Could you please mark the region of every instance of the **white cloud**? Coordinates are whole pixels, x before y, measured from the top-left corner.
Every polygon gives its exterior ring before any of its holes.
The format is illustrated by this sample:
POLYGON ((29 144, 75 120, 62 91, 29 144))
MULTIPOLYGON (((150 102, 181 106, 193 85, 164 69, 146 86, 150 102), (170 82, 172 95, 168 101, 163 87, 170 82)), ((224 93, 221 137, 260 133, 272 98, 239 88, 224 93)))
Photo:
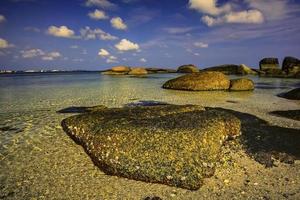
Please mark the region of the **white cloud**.
POLYGON ((189 0, 189 7, 190 9, 194 9, 202 13, 203 13, 215 16, 220 14, 229 12, 231 9, 231 8, 230 4, 226 4, 222 6, 217 7, 217 0, 189 0))
POLYGON ((21 56, 24 58, 32 58, 45 55, 45 52, 43 50, 39 49, 31 49, 27 50, 22 50, 21 52, 21 56))
POLYGON ((103 8, 115 8, 116 6, 116 5, 107 0, 87 0, 86 2, 86 6, 95 6, 103 8))
POLYGON ((4 22, 5 20, 6 22, 6 19, 4 15, 0 15, 0 23, 4 22))
POLYGON ((105 13, 104 11, 101 11, 97 9, 93 12, 89 12, 88 15, 91 19, 99 20, 108 19, 108 17, 105 13))
POLYGON ((106 57, 110 56, 110 54, 107 50, 103 49, 99 49, 101 50, 98 52, 98 55, 102 57, 106 57))
POLYGON ((51 61, 56 59, 62 56, 59 52, 51 52, 42 57, 42 61, 43 60, 51 61))
POLYGON ((164 30, 170 34, 181 34, 189 32, 195 29, 195 27, 167 27, 169 28, 164 28, 164 30))
POLYGON ((117 37, 105 32, 102 30, 98 28, 99 29, 92 29, 88 26, 80 30, 81 38, 85 39, 86 40, 95 39, 99 38, 97 39, 104 40, 115 40, 119 38, 117 37))
POLYGON ((144 63, 148 61, 144 58, 142 58, 141 57, 140 62, 144 62, 144 63))
POLYGON ((114 46, 120 51, 126 51, 135 50, 139 50, 140 47, 139 46, 137 43, 134 43, 126 39, 122 39, 119 43, 114 46))
POLYGON ((117 57, 113 56, 110 56, 106 61, 106 63, 118 63, 117 57))
POLYGON ((80 47, 77 45, 71 45, 70 48, 73 49, 78 49, 80 47))
POLYGON ((116 17, 112 18, 110 22, 111 22, 112 27, 114 27, 116 29, 122 30, 126 30, 127 28, 127 26, 120 17, 116 17))
POLYGON ((42 60, 51 61, 61 57, 62 56, 60 52, 55 51, 47 53, 40 49, 27 49, 29 50, 24 50, 20 51, 22 57, 25 58, 29 59, 30 58, 41 57, 42 60))
POLYGON ((208 15, 202 17, 202 21, 209 26, 219 25, 221 24, 230 23, 234 23, 253 24, 260 24, 264 22, 264 17, 262 13, 260 11, 256 10, 247 10, 249 11, 231 12, 223 16, 214 18, 215 17, 206 16, 208 15))
POLYGON ((9 48, 15 46, 13 44, 9 44, 9 42, 7 40, 0 38, 0 49, 4 49, 9 48))
POLYGON ((74 38, 75 36, 75 32, 67 27, 68 26, 62 26, 58 27, 54 26, 50 26, 48 29, 47 33, 50 35, 57 37, 70 38, 74 38))
POLYGON ((209 45, 207 43, 199 42, 195 42, 194 45, 195 47, 202 48, 208 48, 209 45))

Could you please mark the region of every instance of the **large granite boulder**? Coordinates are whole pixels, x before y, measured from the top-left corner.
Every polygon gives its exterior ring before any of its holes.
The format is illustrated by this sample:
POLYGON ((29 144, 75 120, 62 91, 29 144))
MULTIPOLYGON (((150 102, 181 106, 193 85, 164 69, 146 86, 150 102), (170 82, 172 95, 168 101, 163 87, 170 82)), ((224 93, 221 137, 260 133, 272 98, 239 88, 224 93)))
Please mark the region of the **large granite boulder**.
POLYGON ((225 64, 227 65, 223 65, 212 67, 207 68, 202 71, 214 71, 221 72, 227 75, 254 75, 258 73, 256 72, 249 67, 243 64, 239 65, 229 64, 225 64))
POLYGON ((163 88, 167 89, 184 90, 199 91, 216 90, 225 90, 229 89, 230 83, 230 81, 227 76, 220 72, 202 72, 198 73, 195 73, 189 74, 167 81, 163 86, 163 88))
POLYGON ((282 70, 289 74, 298 74, 296 73, 300 72, 300 60, 296 58, 292 57, 285 57, 284 62, 283 60, 282 70))
POLYGON ((111 71, 114 72, 125 72, 125 73, 130 71, 130 68, 126 66, 115 66, 111 68, 111 71))
POLYGON ((240 78, 242 79, 236 79, 230 80, 230 91, 249 91, 254 90, 254 82, 252 80, 244 78, 240 78))
POLYGON ((129 72, 128 71, 128 75, 147 75, 148 73, 148 71, 144 68, 137 67, 135 68, 131 68, 129 72))
POLYGON ((300 88, 295 88, 297 89, 294 89, 288 92, 281 95, 281 97, 282 97, 293 100, 300 100, 300 88))
POLYGON ((279 63, 278 58, 265 58, 261 60, 259 64, 260 66, 260 70, 263 71, 271 69, 279 69, 279 63))
POLYGON ((172 69, 160 68, 156 68, 152 67, 150 68, 146 68, 146 70, 147 70, 149 74, 164 73, 176 73, 177 70, 172 69))
POLYGON ((183 65, 179 67, 178 66, 177 73, 195 73, 199 72, 199 68, 198 70, 197 66, 190 64, 188 65, 183 65))
POLYGON ((95 164, 99 166, 105 173, 142 181, 159 183, 195 190, 201 186, 204 178, 212 176, 214 172, 216 164, 219 161, 222 144, 229 137, 233 137, 240 134, 240 120, 227 112, 214 109, 210 109, 206 111, 203 107, 190 105, 183 106, 171 105, 162 105, 164 106, 135 107, 115 108, 73 116, 63 120, 62 125, 64 129, 75 141, 81 145, 91 157, 95 164))

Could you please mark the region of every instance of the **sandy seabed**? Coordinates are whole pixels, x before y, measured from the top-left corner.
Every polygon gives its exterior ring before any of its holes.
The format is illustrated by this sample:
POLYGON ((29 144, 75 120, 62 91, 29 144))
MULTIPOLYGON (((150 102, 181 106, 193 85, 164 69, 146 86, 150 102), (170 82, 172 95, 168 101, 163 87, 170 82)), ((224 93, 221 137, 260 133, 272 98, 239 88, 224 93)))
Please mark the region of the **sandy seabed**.
POLYGON ((272 92, 268 89, 258 89, 253 93, 249 92, 237 93, 215 92, 184 92, 161 90, 156 88, 165 80, 155 81, 155 84, 143 85, 146 79, 136 81, 142 85, 132 90, 132 85, 113 85, 109 82, 110 89, 103 89, 99 91, 92 89, 87 89, 79 95, 74 97, 78 90, 74 85, 73 92, 55 91, 57 97, 45 94, 53 88, 46 88, 44 94, 31 101, 18 99, 7 94, 7 99, 2 99, 2 106, 0 116, 0 199, 142 199, 149 197, 157 196, 163 199, 300 199, 300 161, 296 160, 294 164, 287 164, 276 161, 275 167, 267 168, 253 159, 242 147, 231 148, 230 144, 224 146, 224 157, 214 176, 205 180, 203 187, 196 191, 192 191, 160 184, 154 184, 106 175, 97 167, 93 163, 82 147, 69 138, 60 126, 61 120, 73 114, 61 114, 56 112, 66 107, 80 105, 89 106, 102 104, 111 107, 119 107, 129 103, 134 103, 145 100, 152 100, 178 104, 194 104, 209 107, 220 107, 243 113, 247 113, 266 121, 271 125, 300 131, 300 121, 290 119, 269 114, 277 110, 295 110, 300 108, 300 101, 285 100, 274 95, 280 91, 286 91, 288 88, 272 92), (27 102, 26 109, 22 101, 27 102), (63 102, 58 96, 63 96, 63 102), (11 99, 10 103, 6 103, 11 99))

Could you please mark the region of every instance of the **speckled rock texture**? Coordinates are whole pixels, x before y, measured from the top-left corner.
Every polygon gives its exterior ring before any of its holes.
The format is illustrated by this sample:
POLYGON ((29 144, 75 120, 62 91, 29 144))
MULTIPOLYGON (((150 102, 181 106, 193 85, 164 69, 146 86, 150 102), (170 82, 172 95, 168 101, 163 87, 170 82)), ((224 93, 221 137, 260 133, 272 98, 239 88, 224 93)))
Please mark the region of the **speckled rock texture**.
POLYGON ((252 80, 244 78, 240 78, 242 79, 234 79, 230 81, 230 91, 250 91, 254 90, 254 82, 252 80))
POLYGON ((202 72, 198 73, 189 74, 167 81, 163 86, 163 88, 168 89, 182 90, 199 91, 220 90, 228 90, 230 85, 230 81, 227 76, 220 72, 202 72))
POLYGON ((173 105, 159 105, 161 106, 111 108, 70 117, 62 121, 62 125, 65 131, 79 144, 83 146, 86 151, 91 157, 95 164, 99 166, 105 173, 142 181, 166 184, 172 186, 195 190, 201 187, 204 178, 213 176, 216 164, 219 160, 222 145, 226 138, 235 136, 240 134, 240 120, 228 113, 212 109, 206 111, 203 107, 190 105, 183 106, 173 105))
POLYGON ((147 70, 145 68, 137 67, 135 68, 131 68, 128 74, 131 75, 144 75, 148 74, 147 70))

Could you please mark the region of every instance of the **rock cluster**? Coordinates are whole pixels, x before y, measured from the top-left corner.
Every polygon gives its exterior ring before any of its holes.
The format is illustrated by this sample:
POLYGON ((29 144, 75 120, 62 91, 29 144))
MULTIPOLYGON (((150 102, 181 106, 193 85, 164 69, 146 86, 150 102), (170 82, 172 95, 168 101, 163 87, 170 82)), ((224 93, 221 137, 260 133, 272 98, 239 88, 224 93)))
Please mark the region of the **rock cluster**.
POLYGON ((253 90, 254 88, 254 82, 248 79, 239 79, 230 81, 228 77, 222 73, 220 72, 210 71, 206 71, 204 72, 188 74, 168 81, 163 85, 163 88, 168 89, 180 90, 199 91, 225 90, 240 91, 244 91, 253 90))
POLYGON ((216 164, 219 161, 222 144, 229 137, 233 137, 240 134, 240 120, 227 112, 214 109, 205 110, 203 107, 190 105, 179 106, 177 105, 159 105, 161 106, 111 108, 69 117, 62 122, 63 129, 78 143, 83 147, 93 160, 105 173, 142 181, 160 183, 195 190, 201 186, 204 178, 212 176, 214 172, 216 164))
POLYGON ((214 71, 221 72, 227 75, 256 75, 257 73, 257 72, 253 70, 249 67, 243 64, 239 65, 230 64, 228 65, 223 65, 212 67, 207 68, 202 71, 214 71))

